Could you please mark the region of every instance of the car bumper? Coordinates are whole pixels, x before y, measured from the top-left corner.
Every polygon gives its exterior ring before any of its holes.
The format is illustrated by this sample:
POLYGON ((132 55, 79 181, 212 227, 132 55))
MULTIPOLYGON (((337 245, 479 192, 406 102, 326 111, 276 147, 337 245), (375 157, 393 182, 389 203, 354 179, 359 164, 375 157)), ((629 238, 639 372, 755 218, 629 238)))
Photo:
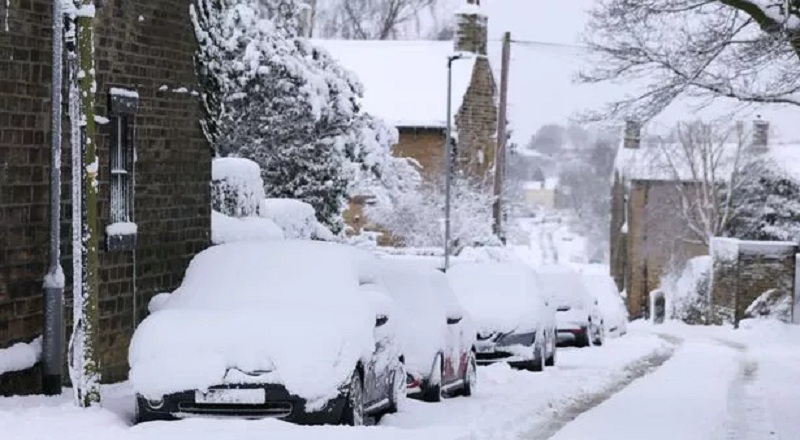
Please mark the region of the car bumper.
POLYGON ((557 329, 557 343, 561 344, 564 343, 573 343, 578 339, 576 338, 584 336, 587 332, 587 327, 579 327, 573 328, 569 328, 561 328, 557 329))
POLYGON ((165 395, 160 406, 153 404, 141 396, 137 396, 137 408, 141 421, 156 420, 169 420, 201 417, 255 419, 274 418, 294 423, 315 425, 326 424, 336 424, 341 420, 347 397, 343 394, 331 400, 321 409, 314 411, 306 411, 306 401, 298 396, 290 394, 284 386, 275 384, 255 385, 227 385, 211 387, 212 390, 235 389, 263 389, 265 393, 265 402, 257 404, 217 403, 212 404, 196 402, 195 391, 186 391, 165 395))

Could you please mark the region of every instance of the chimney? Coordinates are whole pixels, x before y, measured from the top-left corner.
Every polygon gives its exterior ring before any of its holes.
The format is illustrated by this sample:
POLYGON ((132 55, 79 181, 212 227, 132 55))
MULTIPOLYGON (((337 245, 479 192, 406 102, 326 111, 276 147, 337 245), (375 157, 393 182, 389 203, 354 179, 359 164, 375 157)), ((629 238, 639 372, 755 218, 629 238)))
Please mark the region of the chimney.
POLYGON ((638 149, 641 144, 641 124, 639 121, 631 120, 627 120, 626 123, 624 137, 624 148, 634 149, 638 149))
POLYGON ((770 125, 768 121, 765 121, 759 118, 753 122, 753 128, 752 143, 753 147, 760 148, 767 148, 769 141, 769 127, 770 125))
POLYGON ((460 8, 456 14, 455 52, 469 52, 481 55, 487 55, 487 43, 488 37, 487 33, 488 23, 488 19, 480 7, 480 0, 467 0, 467 3, 460 8))

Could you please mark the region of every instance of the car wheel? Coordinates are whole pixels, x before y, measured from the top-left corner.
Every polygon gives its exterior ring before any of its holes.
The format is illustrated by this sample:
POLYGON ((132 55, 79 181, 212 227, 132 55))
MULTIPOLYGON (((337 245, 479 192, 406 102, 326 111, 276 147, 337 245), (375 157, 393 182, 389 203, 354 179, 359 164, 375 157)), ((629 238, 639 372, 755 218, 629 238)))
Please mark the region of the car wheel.
POLYGON ((443 376, 442 372, 443 364, 441 354, 437 354, 434 360, 430 376, 422 392, 422 400, 426 402, 441 402, 441 392, 443 376))
POLYGON ((477 384, 477 363, 474 351, 470 351, 469 354, 465 371, 463 379, 464 384, 460 394, 467 397, 471 396, 474 392, 476 388, 477 384))
POLYGON ((534 344, 534 358, 530 365, 530 370, 536 372, 540 372, 544 370, 544 364, 545 350, 543 344, 534 344))
POLYGON ((604 327, 602 323, 601 324, 597 329, 595 339, 592 341, 594 345, 598 346, 602 346, 604 341, 604 327))
POLYGON ((575 346, 581 348, 586 347, 590 345, 590 336, 588 327, 582 327, 580 333, 575 336, 575 346))
POLYGON ((556 362, 557 344, 555 335, 553 335, 553 337, 551 345, 551 355, 545 359, 545 366, 550 367, 555 366, 556 362))
POLYGON ((342 425, 361 426, 365 425, 364 402, 364 389, 360 372, 356 371, 352 376, 349 386, 348 393, 342 417, 342 425))
POLYGON ((393 413, 397 412, 400 406, 400 402, 406 397, 406 373, 403 362, 393 374, 392 381, 392 389, 390 397, 390 406, 386 413, 393 413))

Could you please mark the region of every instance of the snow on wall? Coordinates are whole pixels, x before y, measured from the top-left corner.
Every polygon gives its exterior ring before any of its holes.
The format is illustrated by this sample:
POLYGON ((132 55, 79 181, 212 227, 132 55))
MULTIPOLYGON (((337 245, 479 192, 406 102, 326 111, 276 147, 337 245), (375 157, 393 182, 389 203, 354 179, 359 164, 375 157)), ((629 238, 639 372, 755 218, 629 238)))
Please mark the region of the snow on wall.
POLYGON ((264 186, 259 165, 252 160, 241 158, 228 157, 213 159, 212 164, 212 205, 214 209, 226 215, 234 217, 243 217, 257 215, 261 202, 265 197, 264 186))
POLYGON ((21 371, 31 368, 41 359, 42 345, 42 337, 38 337, 29 343, 18 343, 8 348, 0 349, 0 375, 10 372, 21 371))
POLYGON ((719 259, 729 261, 734 261, 738 258, 739 250, 739 240, 730 238, 719 237, 715 237, 711 239, 710 248, 710 252, 714 259, 719 259))
POLYGON ((794 254, 797 248, 797 244, 792 242, 778 241, 755 241, 739 240, 738 245, 739 253, 749 254, 770 255, 781 255, 794 254))

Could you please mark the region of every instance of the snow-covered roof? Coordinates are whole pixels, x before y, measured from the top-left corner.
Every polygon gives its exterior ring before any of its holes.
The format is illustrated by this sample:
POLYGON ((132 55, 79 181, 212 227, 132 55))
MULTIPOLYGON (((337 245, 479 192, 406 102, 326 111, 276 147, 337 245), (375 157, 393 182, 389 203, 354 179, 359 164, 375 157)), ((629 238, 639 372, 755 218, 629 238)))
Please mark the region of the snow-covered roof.
MULTIPOLYGON (((701 163, 700 159, 691 161, 678 143, 660 143, 643 141, 639 148, 626 148, 620 145, 615 160, 615 170, 627 181, 645 180, 654 181, 689 181, 698 180, 699 170, 693 172, 691 168, 692 162, 696 168, 701 163)), ((766 148, 765 159, 774 163, 774 169, 782 171, 789 177, 795 179, 800 183, 800 143, 783 143, 777 142, 766 148)), ((743 165, 750 153, 735 143, 713 147, 712 155, 716 164, 713 168, 717 180, 725 180, 734 172, 737 150, 740 154, 739 166, 743 165)))
MULTIPOLYGON (((312 40, 314 45, 325 49, 346 68, 355 73, 364 86, 363 110, 397 127, 413 127, 442 128, 446 126, 447 100, 447 58, 455 53, 452 41, 368 41, 346 40, 312 40)), ((452 117, 458 112, 471 80, 476 58, 466 58, 453 62, 452 117)))

